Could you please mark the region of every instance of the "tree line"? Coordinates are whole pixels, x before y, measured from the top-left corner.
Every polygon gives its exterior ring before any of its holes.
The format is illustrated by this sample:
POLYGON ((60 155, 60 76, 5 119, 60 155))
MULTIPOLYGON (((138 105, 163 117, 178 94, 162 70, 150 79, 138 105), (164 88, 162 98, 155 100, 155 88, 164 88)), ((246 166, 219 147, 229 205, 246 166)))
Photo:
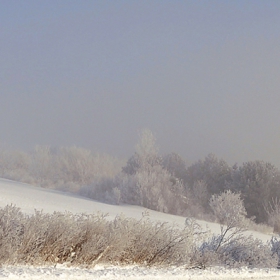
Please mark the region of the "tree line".
POLYGON ((44 187, 74 192, 97 200, 116 204, 125 203, 139 205, 150 209, 168 213, 200 218, 212 219, 211 198, 216 195, 229 191, 239 195, 244 204, 247 217, 259 224, 264 223, 274 227, 275 231, 280 232, 280 170, 270 163, 262 161, 251 161, 231 166, 226 161, 211 154, 200 160, 188 166, 183 158, 175 152, 164 155, 159 154, 155 137, 150 130, 145 129, 142 132, 134 154, 126 162, 107 155, 94 154, 88 150, 76 147, 64 147, 55 149, 45 146, 39 146, 29 153, 20 151, 10 151, 4 150, 0 151, 0 177, 21 181, 44 187))

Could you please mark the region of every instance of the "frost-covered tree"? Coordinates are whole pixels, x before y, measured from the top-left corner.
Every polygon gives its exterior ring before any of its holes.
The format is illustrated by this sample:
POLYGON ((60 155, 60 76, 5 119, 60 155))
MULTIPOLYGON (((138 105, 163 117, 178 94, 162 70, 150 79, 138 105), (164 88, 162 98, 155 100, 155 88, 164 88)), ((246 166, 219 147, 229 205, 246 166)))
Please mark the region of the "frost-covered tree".
POLYGON ((35 180, 36 184, 38 184, 41 186, 46 187, 52 185, 52 183, 54 179, 56 170, 54 157, 51 152, 51 150, 49 146, 36 146, 32 154, 31 161, 32 161, 30 167, 30 174, 35 180))
POLYGON ((64 176, 63 180, 67 182, 68 181, 75 183, 82 184, 80 185, 88 184, 92 181, 93 177, 92 166, 92 156, 91 151, 86 149, 80 148, 74 146, 72 147, 65 147, 60 149, 59 154, 59 167, 61 172, 60 177, 64 176))
POLYGON ((184 187, 182 182, 178 181, 174 184, 171 179, 171 175, 168 171, 164 169, 159 165, 154 166, 148 170, 144 169, 139 170, 135 175, 138 191, 140 195, 140 201, 141 205, 145 207, 163 212, 177 214, 182 214, 187 204, 188 199, 184 195, 184 187))
POLYGON ((211 197, 209 204, 213 212, 215 217, 220 224, 225 225, 230 229, 234 227, 244 227, 244 222, 246 218, 246 210, 244 206, 243 202, 239 193, 234 193, 228 190, 218 195, 216 194, 211 197))
POLYGON ((272 199, 277 197, 280 198, 280 175, 279 171, 275 166, 270 163, 265 162, 261 161, 250 161, 252 162, 247 162, 232 172, 232 182, 229 187, 233 190, 240 192, 244 200, 244 204, 247 211, 249 217, 255 217, 257 223, 267 222, 267 214, 265 209, 272 201, 272 199))
POLYGON ((158 154, 158 147, 156 144, 156 139, 152 132, 148 129, 143 129, 140 134, 140 138, 139 141, 136 146, 136 151, 134 155, 129 159, 125 167, 123 167, 123 172, 127 174, 133 175, 134 174, 140 169, 145 169, 147 170, 153 167, 153 166, 160 165, 162 160, 160 156, 158 154))
POLYGON ((31 160, 30 156, 26 153, 21 151, 13 150, 0 150, 0 176, 4 178, 15 180, 22 180, 27 183, 32 183, 32 179, 29 175, 29 170, 31 162, 31 160))
POLYGON ((187 170, 186 171, 186 166, 185 162, 179 154, 175 153, 171 153, 164 156, 163 155, 162 165, 165 169, 169 171, 174 177, 183 181, 185 181, 186 174, 187 170))
POLYGON ((192 198, 190 207, 192 210, 192 215, 199 217, 199 216, 204 215, 208 212, 210 212, 206 210, 209 208, 209 199, 210 195, 208 191, 206 182, 202 180, 200 180, 195 182, 193 188, 189 191, 190 195, 191 199, 192 198))
POLYGON ((238 235, 246 230, 246 217, 247 213, 242 200, 240 194, 236 193, 232 193, 229 189, 219 195, 216 194, 211 197, 209 204, 211 208, 218 223, 220 223, 220 230, 221 230, 219 238, 219 242, 217 242, 217 246, 216 250, 225 243, 229 242, 238 235))
POLYGON ((222 159, 218 159, 214 154, 209 154, 204 160, 200 160, 187 168, 187 174, 186 178, 188 183, 190 187, 194 187, 196 181, 204 181, 207 185, 207 187, 209 194, 216 194, 221 192, 225 190, 227 182, 231 182, 231 174, 232 168, 222 159))
MULTIPOLYGON (((280 234, 280 202, 279 198, 275 197, 276 198, 272 198, 271 202, 267 205, 266 204, 265 209, 267 216, 267 223, 274 228, 274 232, 276 232, 280 234)), ((280 254, 280 251, 279 252, 280 254)))
POLYGON ((133 183, 133 189, 129 188, 122 187, 122 197, 132 197, 128 195, 128 191, 134 193, 137 197, 138 203, 143 206, 152 209, 164 212, 173 213, 182 213, 186 203, 186 198, 184 194, 184 188, 181 180, 172 180, 172 175, 167 169, 162 166, 162 159, 158 154, 158 148, 156 144, 156 139, 150 130, 144 129, 140 135, 140 139, 136 147, 136 152, 133 157, 128 160, 127 165, 123 168, 123 172, 129 176, 133 176, 134 179, 129 181, 133 183))

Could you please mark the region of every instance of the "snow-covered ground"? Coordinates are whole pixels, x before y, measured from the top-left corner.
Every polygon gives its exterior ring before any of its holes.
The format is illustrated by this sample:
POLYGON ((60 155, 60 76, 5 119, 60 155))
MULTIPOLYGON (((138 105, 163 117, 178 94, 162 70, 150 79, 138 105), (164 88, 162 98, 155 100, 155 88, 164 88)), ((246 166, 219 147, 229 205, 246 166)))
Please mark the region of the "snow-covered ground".
MULTIPOLYGON (((45 267, 3 266, 0 270, 0 279, 8 278, 11 279, 57 279, 114 279, 166 279, 174 280, 185 279, 228 279, 280 279, 280 271, 276 269, 275 270, 255 269, 254 270, 243 268, 231 270, 227 270, 223 268, 214 268, 203 270, 186 270, 183 268, 159 268, 121 267, 104 267, 98 266, 93 269, 69 268, 60 265, 55 267, 45 267)), ((8 204, 13 204, 21 208, 24 213, 33 213, 35 209, 50 213, 56 211, 78 213, 94 213, 98 212, 106 213, 112 218, 121 213, 129 217, 140 219, 143 212, 147 209, 137 206, 125 205, 115 206, 97 202, 82 197, 56 191, 38 188, 25 184, 3 179, 0 179, 0 208, 8 204)), ((180 226, 184 226, 185 218, 149 210, 149 215, 152 220, 166 221, 180 226)), ((199 221, 200 225, 205 228, 207 227, 213 232, 219 232, 219 225, 203 221, 199 221)), ((270 235, 254 232, 250 232, 256 237, 266 241, 270 239, 270 235)))
POLYGON ((16 279, 40 279, 44 280, 59 279, 70 279, 85 280, 102 279, 111 280, 115 279, 134 280, 152 280, 157 279, 180 280, 220 280, 224 279, 226 280, 239 279, 272 280, 280 279, 280 274, 279 270, 253 269, 247 269, 243 268, 230 270, 223 268, 214 268, 203 270, 186 270, 183 268, 154 268, 124 267, 97 267, 93 269, 68 268, 61 266, 55 268, 53 267, 26 267, 20 266, 18 267, 5 267, 0 270, 0 279, 8 278, 13 280, 16 279))

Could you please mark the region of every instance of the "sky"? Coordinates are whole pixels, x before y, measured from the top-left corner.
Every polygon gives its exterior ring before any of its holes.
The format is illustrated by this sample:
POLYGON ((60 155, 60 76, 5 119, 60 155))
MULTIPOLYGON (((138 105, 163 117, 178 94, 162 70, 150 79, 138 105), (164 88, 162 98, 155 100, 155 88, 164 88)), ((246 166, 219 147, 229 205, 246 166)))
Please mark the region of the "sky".
POLYGON ((133 154, 142 129, 149 128, 156 136, 161 155, 175 151, 188 162, 193 162, 212 153, 232 164, 255 160, 269 161, 280 168, 280 78, 280 1, 276 0, 210 0, 148 0, 118 0, 114 1, 100 0, 41 0, 0 0, 0 146, 28 150, 32 149, 37 145, 47 145, 57 147, 74 145, 126 159, 133 154))

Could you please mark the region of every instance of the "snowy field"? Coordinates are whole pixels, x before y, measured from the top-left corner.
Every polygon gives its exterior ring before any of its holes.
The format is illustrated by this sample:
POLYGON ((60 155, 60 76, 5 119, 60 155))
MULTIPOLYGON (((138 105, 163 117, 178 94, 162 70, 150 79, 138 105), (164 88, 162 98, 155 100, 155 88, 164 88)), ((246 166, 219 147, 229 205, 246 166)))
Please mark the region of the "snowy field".
MULTIPOLYGON (((79 279, 83 280, 88 279, 166 279, 174 280, 181 279, 249 279, 280 279, 280 270, 250 269, 242 268, 230 270, 222 268, 214 268, 203 270, 186 270, 183 268, 159 268, 123 267, 103 267, 97 266, 93 269, 71 268, 59 265, 55 267, 27 267, 19 266, 15 267, 9 266, 3 266, 0 270, 0 279, 79 279)), ((140 219, 143 213, 146 209, 136 206, 125 205, 117 206, 101 203, 70 194, 34 187, 26 184, 0 179, 0 206, 2 207, 8 204, 13 204, 21 208, 24 213, 33 213, 35 209, 50 213, 56 211, 78 213, 94 213, 99 212, 106 213, 112 218, 121 213, 129 217, 140 219)), ((152 220, 166 221, 179 226, 184 226, 185 217, 176 216, 170 215, 149 210, 149 215, 152 220)), ((205 228, 209 228, 213 232, 219 232, 219 225, 214 223, 199 221, 200 225, 205 228)), ((256 237, 265 241, 269 240, 272 236, 255 232, 250 232, 256 237)))

